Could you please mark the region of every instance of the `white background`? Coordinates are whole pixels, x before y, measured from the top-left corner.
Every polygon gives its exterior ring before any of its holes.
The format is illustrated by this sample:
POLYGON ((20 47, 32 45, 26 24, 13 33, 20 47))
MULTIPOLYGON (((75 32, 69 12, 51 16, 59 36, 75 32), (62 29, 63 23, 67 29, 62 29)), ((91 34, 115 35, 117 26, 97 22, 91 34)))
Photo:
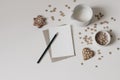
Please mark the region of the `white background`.
MULTIPOLYGON (((0 0, 0 80, 120 80, 120 75, 119 77, 120 71, 120 51, 117 51, 116 47, 120 47, 120 42, 116 41, 115 40, 113 44, 106 47, 100 47, 95 44, 91 45, 92 46, 82 45, 80 44, 78 32, 80 31, 83 32, 83 30, 79 27, 75 26, 74 29, 74 35, 76 50, 76 56, 68 59, 57 62, 52 63, 50 59, 48 52, 43 59, 40 64, 36 63, 38 59, 46 47, 46 45, 42 31, 47 28, 54 27, 65 23, 69 24, 70 20, 70 16, 72 11, 69 10, 64 7, 65 4, 68 4, 71 8, 71 10, 78 4, 86 4, 92 7, 97 8, 105 14, 103 20, 110 20, 110 17, 115 17, 117 21, 113 23, 109 24, 109 25, 113 30, 116 36, 119 36, 120 26, 120 1, 118 0, 79 0, 75 3, 71 0, 0 0), (87 61, 84 62, 81 53, 82 48, 86 47, 85 46, 89 47, 95 51, 100 48, 103 52, 102 55, 105 57, 100 61, 96 59, 100 56, 98 55, 97 55, 93 58, 91 60, 87 61), (48 6, 50 4, 60 10, 64 11, 67 16, 63 17, 61 22, 57 21, 51 21, 50 16, 53 15, 57 17, 55 18, 59 18, 59 12, 58 12, 54 14, 49 12, 45 13, 45 9, 49 9, 48 6), (40 14, 43 15, 49 20, 47 20, 48 24, 39 30, 37 27, 33 26, 33 18, 40 14), (108 54, 109 50, 113 52, 112 53, 111 55, 108 54), (82 61, 85 65, 81 66, 82 61), (95 65, 98 65, 98 68, 95 68, 95 65)), ((94 23, 100 23, 98 22, 100 21, 96 22, 94 23)))

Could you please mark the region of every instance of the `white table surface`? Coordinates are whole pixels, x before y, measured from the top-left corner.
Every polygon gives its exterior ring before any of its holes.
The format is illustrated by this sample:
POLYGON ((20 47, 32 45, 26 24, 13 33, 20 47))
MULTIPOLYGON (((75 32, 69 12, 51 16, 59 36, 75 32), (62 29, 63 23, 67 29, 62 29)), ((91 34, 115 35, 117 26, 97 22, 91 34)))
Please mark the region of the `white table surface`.
MULTIPOLYGON (((111 22, 110 23, 109 26, 113 31, 116 37, 119 36, 120 38, 119 30, 120 32, 120 8, 119 10, 120 5, 120 1, 118 0, 78 0, 74 4, 73 0, 0 0, 0 80, 120 80, 120 75, 119 77, 120 71, 120 49, 119 51, 115 48, 120 47, 120 41, 115 40, 112 44, 106 47, 101 47, 94 44, 92 45, 80 44, 79 35, 77 34, 81 31, 83 33, 84 29, 77 26, 74 27, 74 36, 76 51, 76 56, 71 58, 56 62, 51 62, 49 55, 49 53, 47 53, 39 65, 36 63, 38 59, 46 47, 46 45, 42 31, 45 29, 63 24, 69 24, 70 20, 70 17, 72 9, 78 4, 86 4, 97 9, 97 10, 102 12, 105 16, 103 18, 99 21, 96 21, 89 26, 91 26, 95 23, 99 24, 99 22, 102 21, 107 20, 111 22), (103 53, 100 55, 96 54, 95 57, 87 61, 83 60, 81 52, 83 47, 88 47, 94 50, 100 49, 103 53), (39 30, 37 27, 33 26, 33 18, 40 14, 43 15, 48 18, 47 23, 48 21, 48 24, 39 30), (57 10, 61 10, 65 12, 66 16, 62 19, 59 15, 57 11, 56 13, 45 12, 45 9, 49 9, 48 5, 51 4, 52 6, 57 7, 57 10), (60 18, 63 20, 59 22, 58 20, 52 21, 50 18, 53 14, 57 19, 60 18), (70 5, 71 9, 69 10, 65 8, 64 4, 66 4, 70 5), (110 20, 110 16, 116 18, 116 22, 110 20), (104 56, 104 57, 101 61, 97 60, 99 56, 104 56), (109 51, 113 51, 111 55, 108 54, 109 51), (85 63, 82 67, 81 62, 85 63), (98 65, 98 68, 95 68, 95 65, 98 65)), ((97 29, 101 31, 102 28, 97 29)))

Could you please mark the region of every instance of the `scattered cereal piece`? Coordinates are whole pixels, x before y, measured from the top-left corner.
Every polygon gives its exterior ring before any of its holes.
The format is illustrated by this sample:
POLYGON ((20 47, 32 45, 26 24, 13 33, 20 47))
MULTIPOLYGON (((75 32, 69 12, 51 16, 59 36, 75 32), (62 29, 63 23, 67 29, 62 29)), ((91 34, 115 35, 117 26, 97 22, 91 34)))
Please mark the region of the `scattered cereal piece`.
POLYGON ((109 32, 112 32, 112 29, 110 29, 109 32))
POLYGON ((82 39, 82 37, 79 37, 79 39, 82 39))
POLYGON ((111 17, 112 20, 115 18, 111 17))
POLYGON ((99 68, 97 67, 99 66, 95 65, 96 68, 99 68))
POLYGON ((56 9, 58 8, 53 8, 53 10, 51 11, 56 12, 56 9))
POLYGON ((101 56, 102 59, 104 56, 101 56))
POLYGON ((98 58, 98 60, 101 60, 101 58, 98 58))
POLYGON ((117 20, 113 17, 111 17, 111 20, 115 21, 117 20))
POLYGON ((84 42, 81 42, 82 45, 84 42))
POLYGON ((61 21, 61 19, 58 19, 58 21, 61 21))
POLYGON ((88 26, 87 29, 90 29, 88 26))
POLYGON ((51 18, 54 22, 55 19, 54 16, 51 16, 51 18))
POLYGON ((120 40, 120 38, 116 38, 119 40, 120 40))
POLYGON ((73 0, 73 2, 76 2, 76 0, 73 0))
POLYGON ((54 10, 50 10, 51 14, 53 11, 54 10))
POLYGON ((53 5, 48 5, 48 7, 51 7, 53 5))
POLYGON ((87 29, 85 29, 85 32, 87 32, 87 29))
POLYGON ((67 8, 70 9, 70 7, 67 8))
POLYGON ((79 35, 81 35, 81 32, 79 32, 79 35))
POLYGON ((109 52, 109 54, 112 54, 112 52, 109 52))
POLYGON ((84 65, 84 63, 81 63, 81 65, 84 65))
POLYGON ((67 3, 65 6, 66 7, 68 7, 67 3))
POLYGON ((120 48, 117 48, 117 50, 120 50, 120 48))
POLYGON ((45 11, 48 12, 47 8, 45 11))
POLYGON ((99 50, 97 50, 98 54, 101 54, 101 51, 99 50))

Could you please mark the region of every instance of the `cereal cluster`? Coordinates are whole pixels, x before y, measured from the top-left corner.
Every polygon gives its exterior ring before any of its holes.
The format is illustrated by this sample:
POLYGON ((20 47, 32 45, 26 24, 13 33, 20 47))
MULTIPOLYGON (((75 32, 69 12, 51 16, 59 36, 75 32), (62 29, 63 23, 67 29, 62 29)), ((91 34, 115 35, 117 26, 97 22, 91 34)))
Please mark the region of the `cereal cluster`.
POLYGON ((94 51, 93 51, 88 48, 84 48, 82 52, 84 60, 87 60, 91 58, 95 55, 94 51))
POLYGON ((43 27, 46 23, 46 18, 42 17, 44 16, 39 15, 35 18, 34 19, 34 24, 33 25, 38 27, 39 28, 43 27))

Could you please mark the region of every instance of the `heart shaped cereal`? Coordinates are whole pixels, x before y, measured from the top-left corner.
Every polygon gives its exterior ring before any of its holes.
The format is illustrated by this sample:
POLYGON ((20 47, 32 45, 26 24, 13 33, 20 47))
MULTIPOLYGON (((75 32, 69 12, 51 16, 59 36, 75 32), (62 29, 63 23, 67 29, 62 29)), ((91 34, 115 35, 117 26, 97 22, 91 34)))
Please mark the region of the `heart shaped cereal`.
POLYGON ((86 60, 90 59, 91 58, 95 55, 94 51, 89 49, 90 48, 84 48, 82 52, 83 55, 83 59, 86 60))

